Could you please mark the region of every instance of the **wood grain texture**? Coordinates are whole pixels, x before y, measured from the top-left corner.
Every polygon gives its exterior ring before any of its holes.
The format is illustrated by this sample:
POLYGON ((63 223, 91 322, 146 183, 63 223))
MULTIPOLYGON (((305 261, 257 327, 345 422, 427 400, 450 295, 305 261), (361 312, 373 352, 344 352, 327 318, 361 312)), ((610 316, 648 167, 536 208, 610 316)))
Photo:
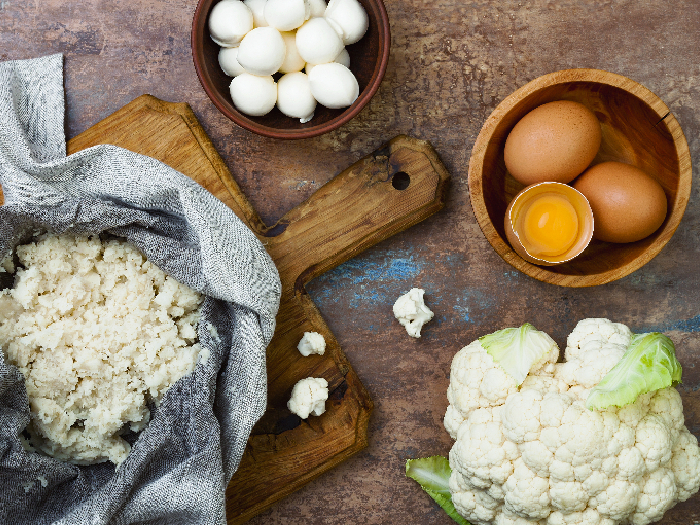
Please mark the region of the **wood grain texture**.
POLYGON ((502 258, 517 269, 539 280, 563 286, 580 287, 600 285, 620 278, 640 268, 658 254, 678 228, 690 196, 692 183, 691 159, 686 139, 675 118, 661 99, 639 84, 623 76, 593 69, 568 69, 537 78, 507 97, 486 120, 472 150, 469 172, 469 184, 472 206, 478 222, 487 239, 502 258), (656 180, 664 190, 668 203, 668 212, 664 223, 652 235, 633 243, 619 244, 593 240, 582 254, 567 263, 545 267, 536 265, 517 254, 508 241, 504 226, 504 217, 509 204, 524 186, 516 181, 504 166, 503 151, 507 136, 520 119, 542 104, 558 100, 570 100, 583 104, 596 115, 602 130, 601 146, 591 166, 608 161, 615 161, 635 165, 656 180))
POLYGON ((337 341, 306 292, 305 284, 373 245, 425 219, 444 206, 449 174, 427 142, 400 136, 345 170, 317 191, 310 199, 293 209, 271 228, 264 225, 233 180, 187 104, 168 103, 144 94, 67 143, 68 154, 99 144, 110 144, 153 157, 188 175, 229 206, 263 241, 280 274, 282 293, 275 334, 267 350, 268 407, 261 421, 254 427, 239 468, 228 487, 226 501, 229 524, 242 523, 367 446, 367 429, 373 405, 369 394, 356 375, 337 341), (305 377, 322 377, 328 381, 329 397, 324 415, 302 420, 286 408, 294 384, 305 377), (296 348, 304 333, 313 331, 323 335, 327 346, 324 355, 302 356, 296 348), (408 178, 408 187, 398 190, 392 179, 398 173, 408 178))
MULTIPOLYGON (((700 11, 697 0, 398 0, 384 0, 391 24, 391 55, 384 80, 374 98, 352 121, 332 133, 296 142, 262 138, 234 125, 213 106, 197 80, 190 49, 190 32, 195 3, 178 0, 134 0, 126 4, 100 0, 21 0, 0 2, 0 59, 19 59, 59 52, 65 53, 66 133, 72 138, 145 92, 166 100, 188 102, 244 194, 266 224, 273 224, 308 198, 336 174, 402 132, 430 141, 453 177, 445 209, 420 224, 387 239, 308 283, 307 291, 369 392, 375 407, 369 421, 369 446, 249 521, 250 525, 301 525, 394 524, 449 525, 453 523, 404 472, 406 458, 448 453, 453 442, 442 428, 451 359, 462 346, 494 330, 529 322, 550 334, 563 348, 578 319, 600 315, 626 324, 636 332, 662 330, 674 340, 685 371, 681 391, 688 428, 700 438, 700 273, 697 268, 700 246, 700 65, 695 50, 700 49, 700 11), (586 288, 565 288, 544 283, 519 272, 498 256, 481 231, 471 207, 467 182, 470 153, 481 127, 500 102, 533 79, 562 69, 598 68, 626 76, 657 94, 676 118, 688 141, 695 183, 681 225, 664 249, 641 269, 612 283, 586 288), (414 286, 425 288, 427 304, 436 314, 415 342, 392 316, 393 301, 414 286)), ((700 495, 668 512, 659 525, 693 525, 700 522, 700 495)))

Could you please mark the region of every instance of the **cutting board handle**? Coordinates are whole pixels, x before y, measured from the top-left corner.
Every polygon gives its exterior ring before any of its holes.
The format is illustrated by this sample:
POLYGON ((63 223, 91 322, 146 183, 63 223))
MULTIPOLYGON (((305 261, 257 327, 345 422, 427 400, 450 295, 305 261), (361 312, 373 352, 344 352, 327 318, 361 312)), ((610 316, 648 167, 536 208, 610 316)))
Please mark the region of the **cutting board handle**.
POLYGON ((281 275, 296 275, 294 287, 303 287, 307 282, 351 258, 373 245, 423 220, 444 207, 449 174, 429 142, 401 135, 352 165, 318 190, 306 201, 292 210, 264 234, 268 250, 275 260, 281 275))

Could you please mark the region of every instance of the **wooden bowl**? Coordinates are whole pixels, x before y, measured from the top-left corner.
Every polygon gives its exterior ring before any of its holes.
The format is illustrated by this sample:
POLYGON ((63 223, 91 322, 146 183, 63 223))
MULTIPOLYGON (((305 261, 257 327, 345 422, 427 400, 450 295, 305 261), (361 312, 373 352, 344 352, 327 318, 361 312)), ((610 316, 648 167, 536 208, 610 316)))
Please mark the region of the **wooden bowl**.
POLYGON ((568 287, 588 287, 616 280, 638 269, 659 253, 678 227, 690 196, 692 171, 689 149, 680 125, 664 103, 648 89, 626 77, 595 69, 569 69, 539 77, 516 91, 499 104, 482 127, 471 154, 468 179, 472 207, 482 231, 497 253, 508 263, 528 275, 542 281, 568 287), (592 110, 601 123, 602 135, 601 148, 591 165, 613 160, 635 165, 657 180, 664 189, 668 202, 668 214, 662 226, 652 235, 635 243, 617 244, 593 240, 583 253, 569 262, 556 266, 542 267, 531 264, 518 256, 507 242, 503 224, 508 204, 523 187, 506 170, 503 153, 505 141, 510 131, 523 116, 541 104, 557 100, 570 100, 582 103, 592 110))
POLYGON ((350 57, 350 68, 358 80, 360 93, 356 101, 348 108, 340 109, 328 109, 318 103, 313 119, 302 125, 299 120, 285 116, 276 108, 263 117, 250 117, 236 110, 231 99, 229 88, 231 78, 225 75, 218 64, 219 46, 210 39, 208 27, 208 19, 211 8, 220 0, 200 0, 196 8, 192 24, 191 43, 193 58, 196 71, 203 88, 216 107, 225 115, 241 127, 267 137, 282 139, 297 139, 313 137, 336 129, 349 121, 358 114, 377 91, 384 75, 389 57, 390 41, 390 30, 388 16, 382 0, 359 0, 369 16, 369 28, 361 40, 347 47, 350 57))

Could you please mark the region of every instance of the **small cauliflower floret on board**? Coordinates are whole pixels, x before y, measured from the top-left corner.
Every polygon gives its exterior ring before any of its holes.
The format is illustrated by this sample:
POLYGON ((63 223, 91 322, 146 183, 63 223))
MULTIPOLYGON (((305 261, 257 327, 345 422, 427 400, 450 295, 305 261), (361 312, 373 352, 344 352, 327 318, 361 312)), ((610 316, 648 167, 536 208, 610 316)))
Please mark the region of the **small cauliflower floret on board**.
POLYGON ((314 354, 322 355, 325 353, 326 343, 323 335, 316 332, 305 332, 297 347, 300 353, 304 356, 308 356, 314 354))
POLYGON ((394 314, 400 324, 406 328, 407 332, 411 337, 420 338, 420 331, 425 324, 432 319, 434 315, 432 311, 425 305, 423 297, 425 292, 423 289, 413 288, 407 293, 398 298, 393 307, 394 314))
POLYGON ((668 509, 697 493, 700 487, 700 450, 697 439, 685 428, 681 398, 674 386, 682 378, 672 341, 661 333, 633 334, 625 327, 600 318, 581 321, 569 338, 565 363, 554 365, 556 354, 540 345, 535 352, 523 336, 527 326, 486 336, 462 349, 453 359, 445 426, 455 440, 449 455, 449 467, 431 471, 429 467, 437 463, 435 456, 409 472, 447 512, 474 525, 646 525, 660 520, 668 509), (449 499, 434 487, 449 487, 449 499), (494 369, 504 374, 496 385, 494 369), (487 395, 501 386, 500 394, 487 395))
POLYGON ((325 379, 309 377, 301 380, 294 385, 287 406, 290 411, 303 419, 307 419, 312 414, 316 416, 322 415, 325 411, 325 403, 328 398, 328 384, 325 379))

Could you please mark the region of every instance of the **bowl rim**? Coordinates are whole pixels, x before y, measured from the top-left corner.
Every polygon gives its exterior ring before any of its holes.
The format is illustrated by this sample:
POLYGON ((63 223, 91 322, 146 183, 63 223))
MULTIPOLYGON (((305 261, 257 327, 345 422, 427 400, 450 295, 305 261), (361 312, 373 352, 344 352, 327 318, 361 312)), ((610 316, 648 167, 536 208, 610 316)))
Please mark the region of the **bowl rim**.
MULTIPOLYGON (((348 122, 358 114, 375 94, 379 88, 385 74, 389 58, 391 43, 390 25, 387 12, 382 0, 370 0, 376 5, 378 13, 377 23, 380 36, 384 43, 381 55, 367 86, 353 103, 342 113, 330 121, 303 129, 283 130, 263 125, 238 112, 232 113, 223 103, 222 97, 204 79, 204 58, 202 46, 198 44, 197 23, 204 14, 203 5, 206 0, 198 0, 192 20, 191 35, 191 48, 193 61, 199 82, 209 98, 219 111, 236 124, 251 132, 274 139, 301 139, 314 137, 336 129, 348 122)), ((202 34, 202 38, 206 38, 206 34, 202 34)))
POLYGON ((472 210, 483 233, 498 255, 509 264, 527 275, 541 281, 566 287, 588 287, 607 283, 626 276, 640 268, 656 256, 671 238, 679 225, 690 197, 692 180, 692 163, 688 144, 680 125, 665 103, 646 87, 624 76, 603 70, 590 68, 576 68, 561 70, 538 77, 518 89, 503 100, 485 121, 472 149, 468 171, 468 185, 472 210), (679 179, 678 190, 664 230, 664 235, 660 236, 637 257, 619 268, 582 275, 568 275, 555 272, 545 267, 534 265, 521 258, 499 234, 489 218, 483 191, 483 163, 489 143, 501 119, 522 100, 541 89, 571 82, 587 82, 607 85, 621 89, 645 103, 659 116, 659 122, 664 121, 672 137, 679 164, 679 179))

